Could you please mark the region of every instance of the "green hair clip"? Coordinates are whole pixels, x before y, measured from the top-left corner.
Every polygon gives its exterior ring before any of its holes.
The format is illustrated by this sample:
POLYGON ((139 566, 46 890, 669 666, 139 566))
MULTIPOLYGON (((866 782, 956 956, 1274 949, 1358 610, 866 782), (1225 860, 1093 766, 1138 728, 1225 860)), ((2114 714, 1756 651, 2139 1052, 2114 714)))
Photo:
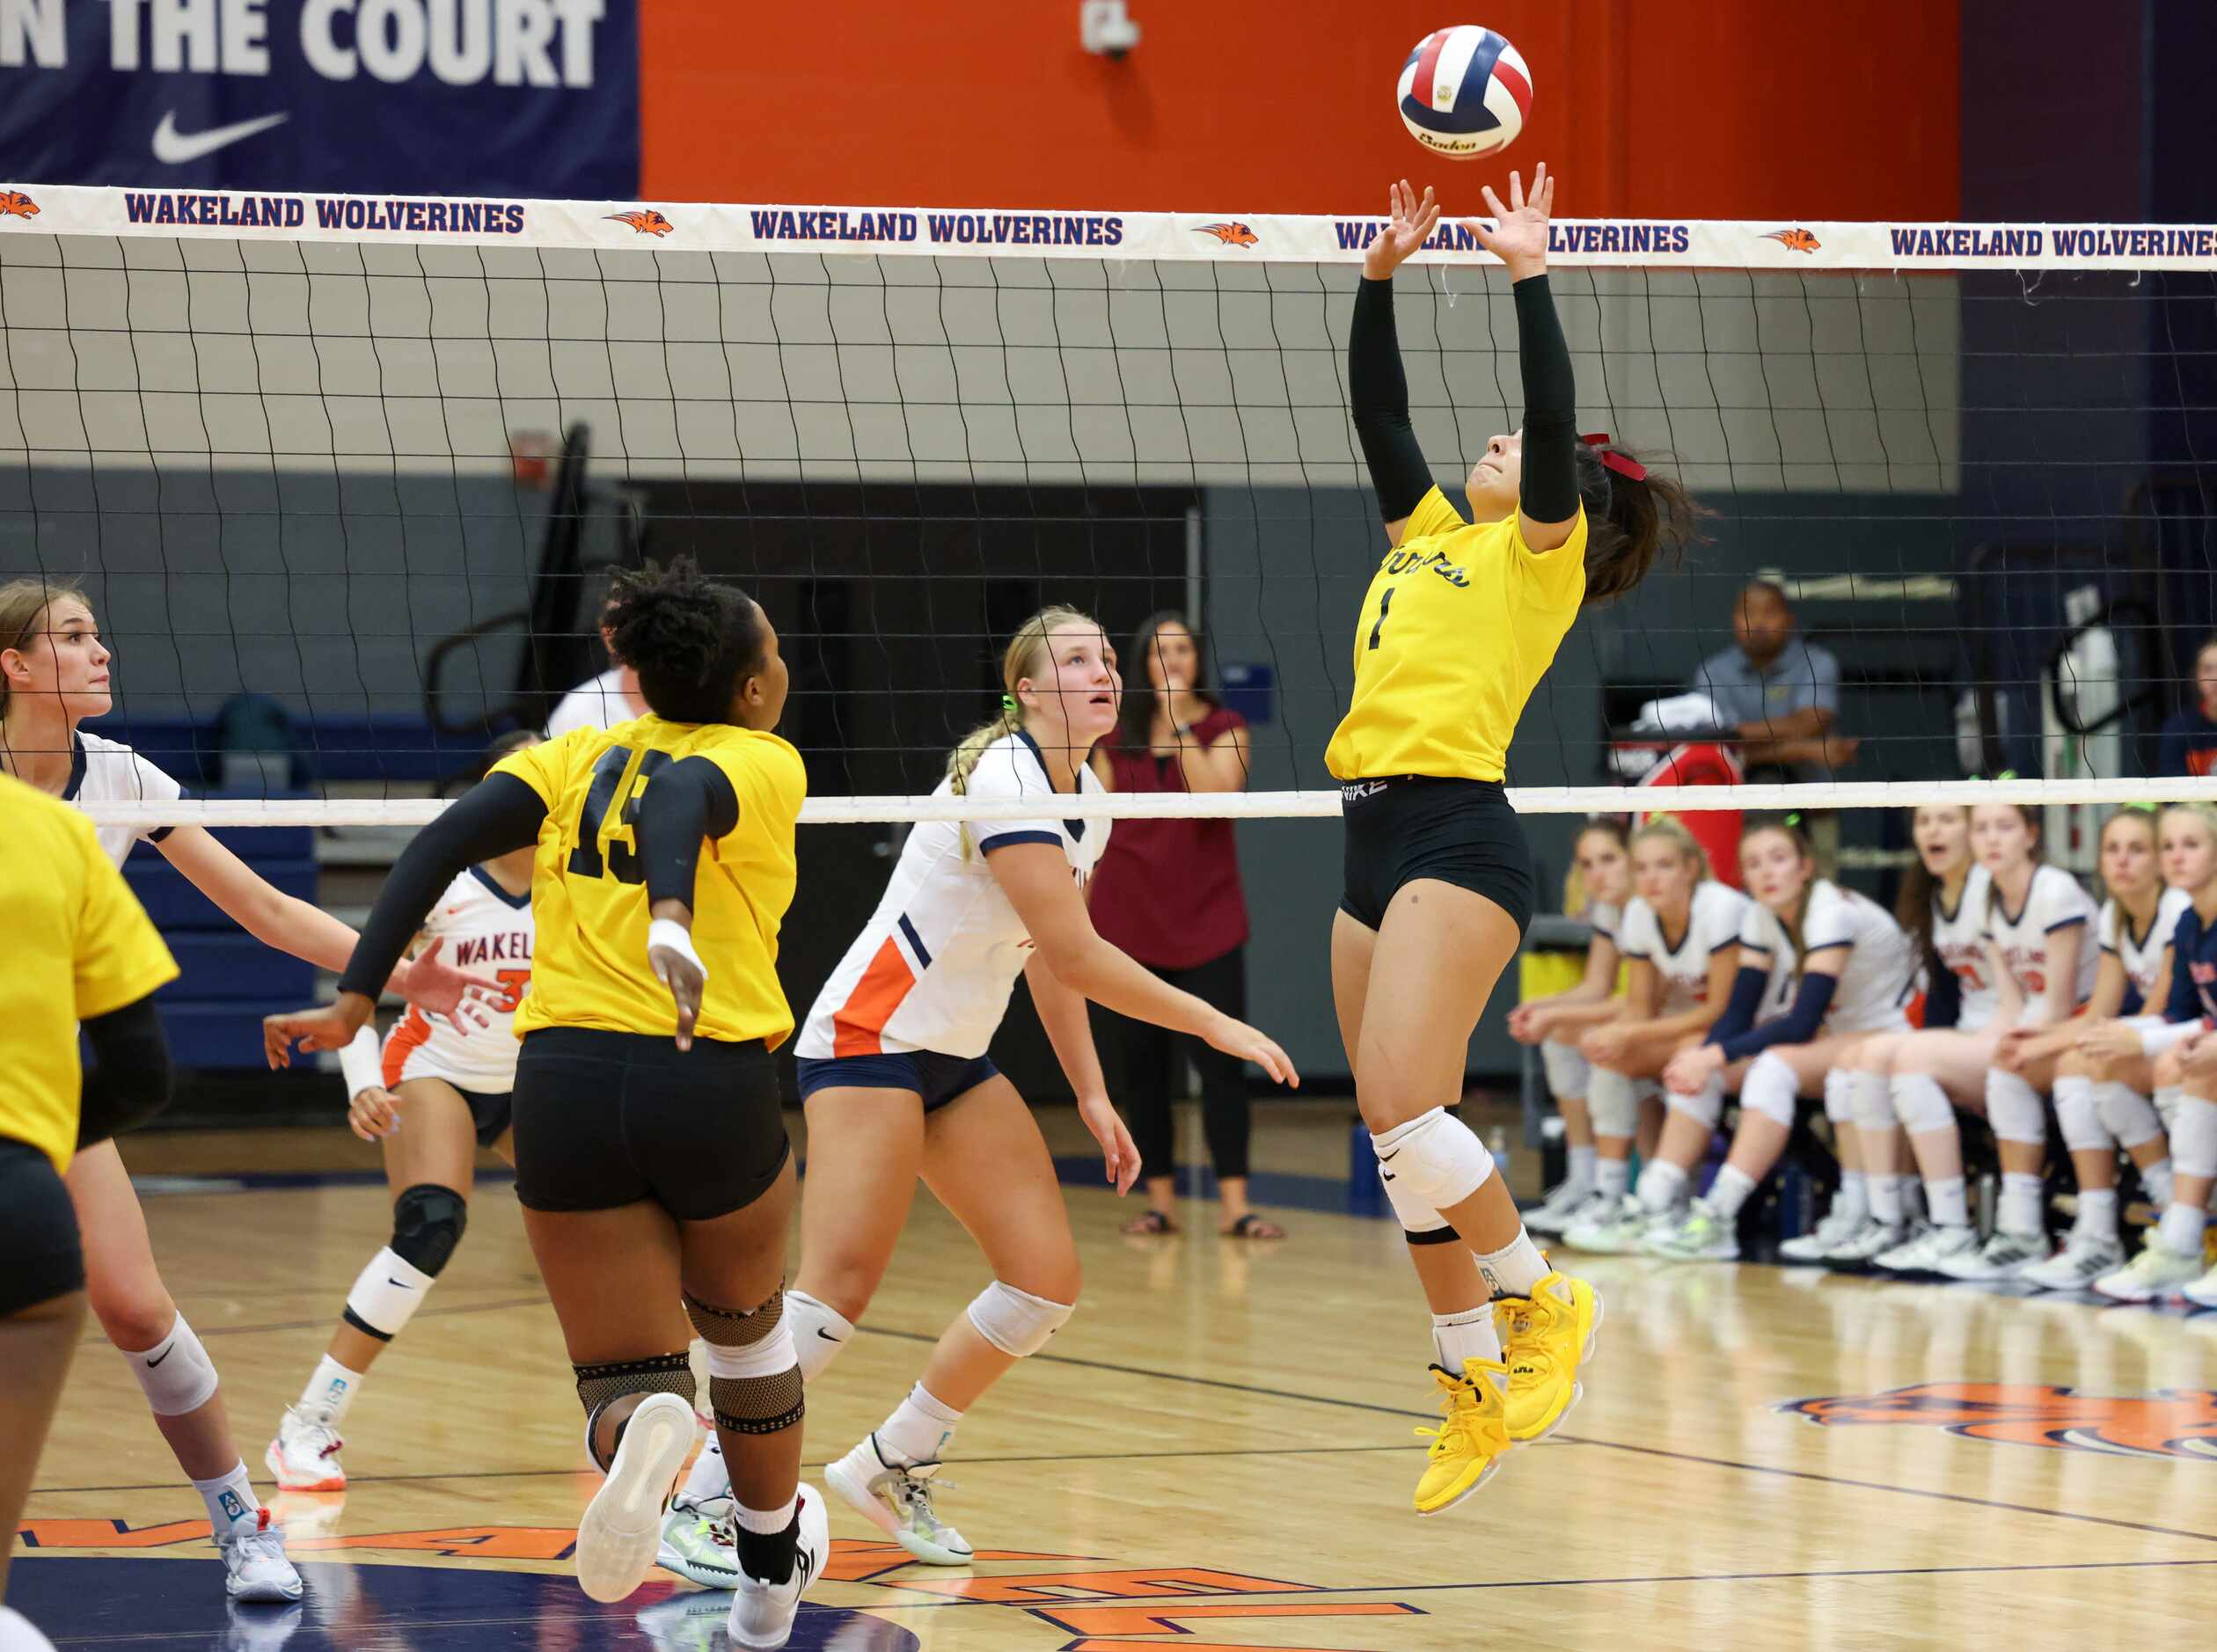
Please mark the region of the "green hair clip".
POLYGON ((2162 806, 2151 801, 2127 801, 2118 806, 2120 812, 2127 811, 2143 813, 2153 815, 2160 813, 2162 806))
POLYGON ((1014 696, 1005 693, 1001 698, 1001 708, 1004 715, 1013 717, 1018 714, 1020 708, 1019 703, 1014 696))

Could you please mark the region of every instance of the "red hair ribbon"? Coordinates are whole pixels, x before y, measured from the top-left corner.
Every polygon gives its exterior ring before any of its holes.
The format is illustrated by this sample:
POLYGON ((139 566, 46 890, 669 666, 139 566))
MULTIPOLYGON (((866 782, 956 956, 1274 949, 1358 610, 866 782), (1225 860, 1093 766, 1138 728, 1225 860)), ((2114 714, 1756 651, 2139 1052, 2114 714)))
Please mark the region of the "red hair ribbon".
MULTIPOLYGON (((1606 468, 1635 481, 1645 481, 1648 474, 1645 467, 1628 456, 1618 452, 1604 450, 1598 453, 1597 457, 1606 468)), ((1608 434, 1586 434, 1580 438, 1589 445, 1597 449, 1607 450, 1613 440, 1608 434)))

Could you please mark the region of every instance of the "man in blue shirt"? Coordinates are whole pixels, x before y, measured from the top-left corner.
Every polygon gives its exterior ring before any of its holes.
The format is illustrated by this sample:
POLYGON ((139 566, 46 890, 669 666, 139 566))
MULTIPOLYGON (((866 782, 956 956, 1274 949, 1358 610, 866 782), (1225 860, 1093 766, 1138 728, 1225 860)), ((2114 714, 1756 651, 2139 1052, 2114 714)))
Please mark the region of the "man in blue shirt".
POLYGON ((1703 663, 1692 687, 1712 696, 1723 719, 1740 737, 1740 757, 1751 777, 1760 768, 1782 768, 1792 780, 1826 780, 1852 762, 1860 742, 1833 735, 1839 704, 1840 666, 1832 653, 1803 641, 1782 587, 1767 580, 1756 580, 1745 586, 1734 608, 1734 632, 1738 646, 1715 654, 1703 663))

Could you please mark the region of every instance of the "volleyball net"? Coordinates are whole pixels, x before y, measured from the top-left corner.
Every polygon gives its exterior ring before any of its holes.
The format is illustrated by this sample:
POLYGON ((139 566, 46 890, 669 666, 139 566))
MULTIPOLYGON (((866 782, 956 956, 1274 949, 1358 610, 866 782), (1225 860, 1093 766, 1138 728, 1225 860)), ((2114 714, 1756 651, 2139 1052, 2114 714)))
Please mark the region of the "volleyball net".
MULTIPOLYGON (((1205 682, 1253 730, 1248 793, 1109 798, 1075 813, 1308 816, 1338 812, 1321 754, 1350 689, 1353 620, 1384 546, 1346 409, 1344 349, 1352 290, 1377 217, 411 200, 41 187, 0 189, 0 573, 82 583, 116 653, 117 711, 91 728, 134 744, 202 796, 158 810, 163 822, 418 822, 501 731, 540 725, 565 691, 604 668, 596 620, 608 569, 684 553, 765 603, 794 671, 785 730, 809 759, 812 820, 868 822, 991 813, 989 803, 927 801, 950 744, 996 709, 1002 645, 1045 602, 1085 609, 1123 650, 1148 615, 1180 612, 1203 640, 1205 682)), ((2211 792, 2196 778, 2155 782, 2160 722, 2193 696, 2193 652, 2217 625, 2211 555, 2217 420, 2217 232, 2206 227, 1679 222, 1560 221, 1550 267, 1577 371, 1583 422, 1679 476, 1710 514, 1689 565, 1579 620, 1522 719, 1509 779, 1526 811, 1888 806, 1977 795, 2089 807, 2211 792), (1806 641, 1838 663, 1834 738, 1765 750, 1708 663, 1734 646, 1734 605, 1752 577, 1775 583, 1806 641), (1698 750, 1737 786, 1687 786, 1698 750), (1966 775, 2016 777, 1966 794, 1966 775)), ((1452 222, 1398 277, 1397 313, 1418 436, 1452 500, 1487 439, 1522 417, 1506 274, 1452 222)), ((1799 705, 1790 645, 1772 705, 1799 705)))

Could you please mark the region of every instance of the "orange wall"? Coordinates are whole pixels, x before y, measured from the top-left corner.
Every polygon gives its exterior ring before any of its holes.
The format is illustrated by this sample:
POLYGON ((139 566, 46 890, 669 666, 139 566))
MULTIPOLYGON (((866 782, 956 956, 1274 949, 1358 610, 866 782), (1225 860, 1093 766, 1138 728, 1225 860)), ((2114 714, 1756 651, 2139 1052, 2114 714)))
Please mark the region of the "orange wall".
POLYGON ((1480 210, 1476 186, 1544 158, 1563 179, 1563 216, 1949 219, 1957 212, 1957 6, 1950 0, 1492 0, 1470 10, 1517 43, 1535 80, 1533 121, 1509 155, 1472 164, 1434 160, 1405 135, 1394 107, 1394 81, 1409 48, 1445 18, 1437 0, 1130 0, 1144 41, 1121 63, 1087 55, 1078 44, 1077 0, 833 0, 812 6, 743 0, 645 0, 641 6, 644 191, 648 200, 1327 213, 1379 210, 1386 181, 1401 172, 1441 185, 1453 210, 1480 210))

